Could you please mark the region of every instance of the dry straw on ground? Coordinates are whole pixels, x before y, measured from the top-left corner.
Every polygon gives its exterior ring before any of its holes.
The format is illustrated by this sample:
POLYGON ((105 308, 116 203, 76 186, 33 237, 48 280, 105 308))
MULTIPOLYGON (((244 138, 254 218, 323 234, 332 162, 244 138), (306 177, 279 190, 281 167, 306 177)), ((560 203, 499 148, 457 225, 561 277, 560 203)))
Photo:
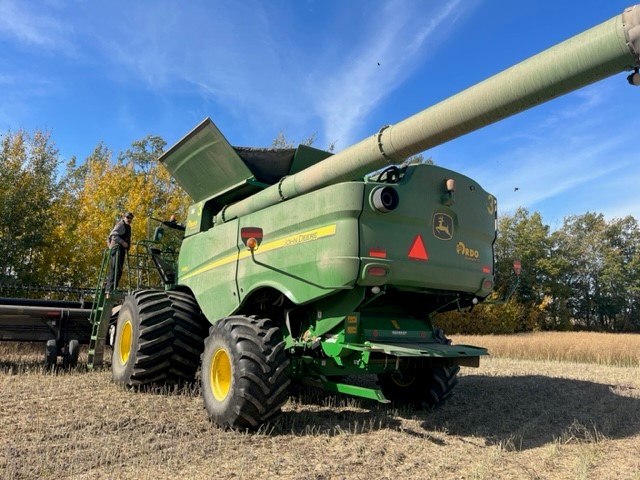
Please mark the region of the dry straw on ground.
MULTIPOLYGON (((464 368, 455 395, 445 406, 433 411, 401 410, 367 401, 307 392, 285 404, 284 413, 276 422, 253 434, 221 430, 208 422, 196 387, 174 392, 133 393, 111 385, 109 371, 48 372, 42 368, 41 354, 0 345, 0 479, 177 479, 367 479, 376 478, 429 479, 640 479, 640 373, 637 367, 555 360, 517 360, 493 357, 485 360, 479 369, 464 368)), ((474 338, 472 343, 483 345, 484 338, 474 338)), ((580 343, 584 337, 576 336, 574 343, 580 343)))

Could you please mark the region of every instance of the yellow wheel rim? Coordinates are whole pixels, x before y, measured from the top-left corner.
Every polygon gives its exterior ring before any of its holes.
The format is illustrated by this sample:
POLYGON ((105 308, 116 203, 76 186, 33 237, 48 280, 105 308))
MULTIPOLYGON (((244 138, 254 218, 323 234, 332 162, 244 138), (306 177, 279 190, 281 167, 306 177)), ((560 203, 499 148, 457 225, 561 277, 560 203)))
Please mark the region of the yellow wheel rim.
POLYGON ((131 352, 132 343, 133 335, 133 328, 130 320, 127 320, 123 325, 121 331, 120 339, 118 347, 120 361, 123 366, 128 362, 131 352))
POLYGON ((216 400, 223 401, 228 395, 231 385, 231 362, 228 353, 223 349, 218 349, 214 354, 209 371, 211 390, 216 400))
POLYGON ((402 373, 398 372, 394 372, 391 377, 392 381, 399 387, 408 387, 414 382, 416 378, 416 374, 411 372, 406 372, 402 373))

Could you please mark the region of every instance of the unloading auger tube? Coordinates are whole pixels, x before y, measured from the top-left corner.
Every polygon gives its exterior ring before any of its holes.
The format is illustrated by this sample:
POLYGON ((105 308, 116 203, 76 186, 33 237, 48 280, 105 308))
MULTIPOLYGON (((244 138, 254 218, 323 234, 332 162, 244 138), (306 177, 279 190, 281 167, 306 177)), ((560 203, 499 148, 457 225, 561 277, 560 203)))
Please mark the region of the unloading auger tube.
POLYGON ((376 134, 296 174, 283 178, 279 183, 243 200, 228 206, 216 216, 216 222, 221 223, 267 207, 287 199, 339 182, 357 179, 386 165, 400 163, 408 157, 466 134, 542 103, 623 71, 636 71, 628 77, 629 83, 638 85, 640 77, 638 70, 640 63, 640 4, 628 8, 621 14, 538 54, 394 125, 384 127, 376 134))

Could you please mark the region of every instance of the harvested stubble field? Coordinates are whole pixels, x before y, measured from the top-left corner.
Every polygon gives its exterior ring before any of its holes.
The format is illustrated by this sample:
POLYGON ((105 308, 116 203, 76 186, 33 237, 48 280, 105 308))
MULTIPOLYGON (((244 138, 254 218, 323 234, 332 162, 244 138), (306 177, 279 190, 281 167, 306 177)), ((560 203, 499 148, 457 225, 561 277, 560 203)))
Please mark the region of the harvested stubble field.
POLYGON ((179 391, 129 392, 110 383, 110 371, 48 372, 42 367, 42 346, 0 344, 0 439, 0 479, 163 479, 174 478, 197 479, 367 479, 376 478, 429 479, 623 479, 640 478, 640 335, 535 334, 513 337, 454 337, 455 342, 490 346, 494 354, 477 369, 463 368, 455 395, 444 407, 431 411, 400 410, 372 402, 305 391, 285 405, 283 414, 275 423, 254 433, 225 431, 208 423, 197 386, 179 391))

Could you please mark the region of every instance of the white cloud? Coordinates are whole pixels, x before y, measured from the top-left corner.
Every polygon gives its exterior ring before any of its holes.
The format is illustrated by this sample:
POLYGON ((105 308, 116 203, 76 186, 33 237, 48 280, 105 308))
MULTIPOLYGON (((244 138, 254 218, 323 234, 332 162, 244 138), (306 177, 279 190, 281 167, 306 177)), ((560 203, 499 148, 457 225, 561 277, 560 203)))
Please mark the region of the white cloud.
POLYGON ((319 93, 317 100, 320 115, 324 118, 326 136, 329 141, 337 141, 340 147, 346 147, 358 139, 354 137, 357 127, 368 114, 377 106, 378 102, 401 84, 426 57, 425 44, 427 40, 446 31, 457 15, 458 0, 455 0, 426 8, 422 5, 410 4, 403 2, 389 2, 381 13, 373 17, 373 21, 364 25, 357 45, 346 56, 347 60, 338 66, 338 70, 331 73, 331 78, 322 89, 315 88, 319 93))
POLYGON ((296 82, 289 72, 296 70, 290 65, 283 65, 282 45, 273 38, 274 32, 287 32, 278 12, 271 12, 267 19, 264 5, 258 3, 222 2, 213 9, 207 2, 182 3, 178 9, 172 2, 164 2, 152 11, 139 5, 128 6, 128 15, 120 21, 93 33, 108 62, 115 65, 110 75, 122 75, 125 67, 126 80, 137 79, 154 91, 176 93, 197 91, 204 97, 222 105, 230 111, 238 111, 238 117, 257 110, 265 112, 287 108, 287 100, 299 94, 295 89, 296 82))
POLYGON ((68 39, 73 30, 68 24, 47 13, 48 9, 43 9, 26 2, 14 0, 0 0, 0 35, 15 41, 27 47, 35 47, 47 50, 62 50, 71 51, 75 49, 68 39))
POLYGON ((340 3, 335 12, 336 16, 352 20, 326 25, 332 33, 296 31, 298 12, 289 5, 267 5, 257 2, 222 2, 213 13, 207 5, 200 3, 184 4, 179 9, 166 2, 152 10, 134 5, 128 8, 128 16, 115 24, 106 21, 106 27, 95 34, 105 53, 116 65, 123 66, 155 91, 199 91, 202 96, 255 126, 261 124, 288 126, 299 129, 294 135, 307 136, 321 126, 320 143, 338 140, 341 148, 356 140, 357 128, 382 99, 395 89, 426 59, 426 41, 431 49, 448 32, 458 15, 460 1, 418 3, 399 0, 372 8, 362 3, 340 3))

